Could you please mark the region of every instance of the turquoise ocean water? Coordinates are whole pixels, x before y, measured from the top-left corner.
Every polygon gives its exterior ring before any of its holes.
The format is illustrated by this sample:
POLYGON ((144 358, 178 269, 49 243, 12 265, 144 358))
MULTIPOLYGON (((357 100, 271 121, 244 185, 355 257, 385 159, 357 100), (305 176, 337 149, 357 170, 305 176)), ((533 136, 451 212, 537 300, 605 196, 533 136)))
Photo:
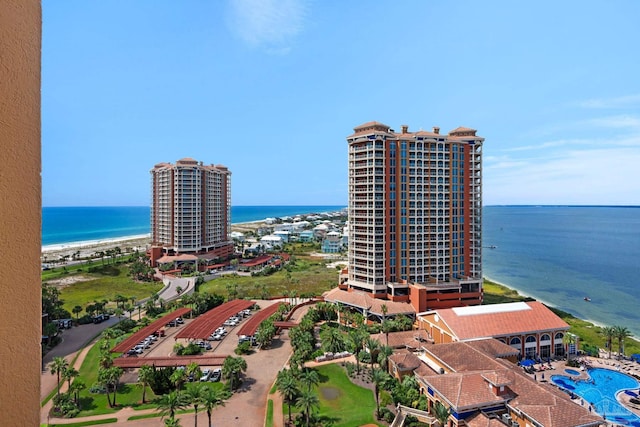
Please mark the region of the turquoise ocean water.
POLYGON ((483 275, 516 289, 525 294, 569 312, 579 317, 604 325, 620 325, 628 327, 636 337, 640 337, 640 207, 573 207, 551 206, 490 206, 484 208, 483 231, 483 275), (584 301, 584 297, 591 297, 591 302, 584 301), (494 245, 495 249, 485 248, 494 245))
MULTIPOLYGON (((150 208, 145 205, 135 207, 43 207, 42 212, 42 245, 48 245, 97 240, 148 234, 150 233, 150 208)), ((346 206, 232 206, 231 211, 231 223, 237 223, 257 221, 272 217, 282 217, 300 214, 330 212, 339 211, 346 206)))
MULTIPOLYGON (((640 207, 489 206, 484 208, 483 245, 497 248, 484 250, 483 272, 485 276, 514 288, 527 295, 599 324, 627 326, 635 336, 640 337, 640 207), (591 302, 584 301, 585 296, 591 297, 591 302)), ((47 245, 149 234, 149 207, 49 207, 43 209, 43 245, 47 245)), ((236 223, 315 212, 339 211, 345 206, 233 206, 231 222, 236 223)))

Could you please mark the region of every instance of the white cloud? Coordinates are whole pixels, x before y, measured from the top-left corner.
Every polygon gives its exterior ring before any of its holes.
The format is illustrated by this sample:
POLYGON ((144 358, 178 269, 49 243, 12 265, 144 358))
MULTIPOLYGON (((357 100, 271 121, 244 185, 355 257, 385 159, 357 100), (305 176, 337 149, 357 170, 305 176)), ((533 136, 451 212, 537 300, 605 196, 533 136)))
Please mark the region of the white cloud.
POLYGON ((235 33, 246 43, 254 47, 264 48, 268 53, 284 55, 290 51, 293 39, 302 31, 307 12, 306 3, 302 0, 230 0, 230 8, 229 27, 235 33))
POLYGON ((640 180, 636 179, 640 153, 640 146, 613 147, 603 147, 595 149, 573 150, 555 154, 552 158, 520 159, 495 158, 485 162, 483 190, 484 204, 640 204, 640 180))
POLYGON ((612 98, 608 98, 592 99, 588 100, 578 103, 579 106, 584 108, 603 109, 607 109, 620 108, 634 106, 640 106, 640 94, 634 94, 612 98))

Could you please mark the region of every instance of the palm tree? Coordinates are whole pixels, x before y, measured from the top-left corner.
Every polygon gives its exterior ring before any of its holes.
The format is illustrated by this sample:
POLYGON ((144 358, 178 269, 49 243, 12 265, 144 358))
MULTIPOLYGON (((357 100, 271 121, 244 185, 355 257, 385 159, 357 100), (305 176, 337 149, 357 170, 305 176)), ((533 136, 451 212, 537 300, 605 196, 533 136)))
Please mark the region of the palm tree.
POLYGON ((181 423, 180 419, 170 418, 166 419, 165 418, 164 423, 165 427, 181 427, 181 423))
POLYGON ((378 341, 370 336, 368 336, 365 340, 365 345, 369 352, 370 356, 371 368, 372 373, 373 371, 374 363, 376 359, 380 346, 378 341))
POLYGON ((619 359, 624 357, 624 342, 627 337, 632 336, 628 328, 621 326, 614 326, 615 333, 615 337, 618 341, 618 357, 619 359))
POLYGON ((306 426, 309 427, 310 423, 310 417, 311 411, 319 406, 319 399, 316 394, 310 391, 302 391, 300 395, 296 401, 296 407, 303 411, 304 415, 305 413, 306 426))
POLYGON ((291 404, 295 402, 300 393, 295 377, 290 369, 283 369, 278 373, 276 381, 276 388, 282 396, 284 401, 287 403, 288 407, 289 421, 289 425, 292 425, 291 408, 291 404))
POLYGON ((77 407, 79 407, 79 394, 82 390, 86 389, 86 385, 84 381, 80 378, 77 378, 70 386, 68 392, 74 395, 74 401, 77 407))
POLYGON ((76 315, 76 319, 78 322, 79 318, 79 312, 80 314, 83 310, 83 308, 79 305, 77 305, 72 308, 72 313, 76 315))
POLYGON ((312 387, 318 385, 320 381, 318 373, 315 369, 306 368, 299 374, 299 379, 302 384, 306 386, 307 391, 311 391, 312 387))
POLYGON ((576 344, 577 337, 573 334, 566 332, 563 337, 563 343, 567 348, 567 360, 568 362, 571 358, 572 353, 573 354, 570 350, 570 348, 576 344))
POLYGON ((149 384, 152 379, 154 375, 154 370, 151 366, 147 365, 142 365, 139 370, 138 375, 138 382, 143 388, 142 403, 145 404, 146 394, 146 388, 149 384))
POLYGON ((170 419, 175 419, 175 411, 186 408, 188 404, 187 400, 182 392, 178 391, 173 391, 163 396, 158 400, 157 409, 160 413, 162 419, 163 418, 168 415, 170 419))
POLYGON ((73 379, 79 376, 79 371, 74 368, 71 366, 64 370, 63 374, 62 372, 62 377, 63 381, 67 381, 68 383, 68 388, 70 389, 71 387, 71 383, 73 379))
POLYGON ((387 347, 389 345, 388 341, 389 333, 393 330, 394 326, 393 322, 391 320, 385 319, 384 319, 381 324, 382 331, 385 333, 386 339, 386 343, 387 347))
POLYGON ((343 333, 337 328, 326 328, 321 334, 322 343, 325 350, 329 352, 337 353, 343 351, 345 348, 345 339, 343 333))
POLYGON ((445 426, 446 423, 450 415, 450 409, 448 408, 443 404, 439 401, 436 401, 435 405, 433 407, 433 412, 436 419, 437 419, 441 426, 445 426))
POLYGON ((197 384, 188 388, 186 391, 186 396, 191 404, 194 408, 195 413, 194 418, 194 426, 197 427, 198 407, 202 402, 205 391, 208 387, 203 384, 197 384))
POLYGON ((186 368, 186 373, 189 378, 193 378, 194 381, 198 380, 202 375, 202 372, 199 366, 196 362, 191 362, 193 363, 188 364, 186 368))
POLYGON ((609 349, 609 359, 611 359, 612 347, 612 343, 613 339, 615 336, 615 328, 610 326, 606 326, 601 329, 602 336, 603 335, 606 340, 608 351, 609 349))
POLYGON ((53 376, 57 374, 57 394, 60 395, 60 387, 61 375, 68 369, 69 365, 68 361, 62 357, 54 357, 54 358, 50 365, 50 369, 53 376))
POLYGON ((187 379, 187 374, 185 370, 186 369, 177 369, 170 375, 170 380, 174 385, 175 386, 177 391, 180 391, 182 388, 187 379))
POLYGON ((205 390, 202 396, 202 402, 203 408, 207 411, 208 421, 208 426, 211 427, 212 425, 211 421, 212 415, 212 411, 218 406, 225 406, 225 400, 229 398, 230 394, 227 390, 221 389, 213 389, 205 386, 205 390))
POLYGON ((356 360, 356 370, 358 374, 360 373, 359 352, 363 349, 364 341, 368 334, 362 327, 358 327, 350 330, 349 333, 349 337, 353 352, 355 356, 356 360))
POLYGON ((240 357, 236 357, 228 356, 224 361, 222 369, 222 373, 225 378, 229 381, 229 387, 232 392, 235 388, 236 382, 239 382, 241 372, 245 372, 247 368, 247 364, 244 359, 240 357))
POLYGON ((388 364, 389 358, 393 353, 393 348, 389 346, 381 346, 379 350, 377 359, 378 363, 381 367, 383 364, 387 373, 389 372, 388 364))
POLYGON ((372 370, 372 374, 371 378, 374 385, 374 391, 376 402, 376 414, 377 418, 380 418, 379 394, 381 386, 389 379, 388 374, 380 369, 372 370))

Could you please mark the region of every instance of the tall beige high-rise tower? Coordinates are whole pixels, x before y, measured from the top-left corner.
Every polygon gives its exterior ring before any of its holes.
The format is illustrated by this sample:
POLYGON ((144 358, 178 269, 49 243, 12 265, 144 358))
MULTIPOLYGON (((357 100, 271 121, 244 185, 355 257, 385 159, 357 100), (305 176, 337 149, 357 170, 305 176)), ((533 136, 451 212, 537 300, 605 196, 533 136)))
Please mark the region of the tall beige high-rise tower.
POLYGON ((400 133, 379 122, 369 122, 354 128, 354 133, 347 138, 349 149, 349 237, 348 274, 341 278, 340 288, 367 292, 376 297, 411 303, 418 312, 430 309, 480 304, 482 300, 482 146, 484 138, 476 136, 476 129, 458 128, 445 135, 435 126, 432 131, 409 132, 408 126, 402 126, 400 133))
POLYGON ((224 258, 233 252, 233 243, 229 237, 230 227, 230 183, 231 173, 226 167, 219 165, 207 165, 190 158, 183 158, 174 164, 162 163, 155 165, 151 171, 151 230, 152 244, 157 247, 162 247, 165 254, 172 255, 188 253, 212 253, 224 258))

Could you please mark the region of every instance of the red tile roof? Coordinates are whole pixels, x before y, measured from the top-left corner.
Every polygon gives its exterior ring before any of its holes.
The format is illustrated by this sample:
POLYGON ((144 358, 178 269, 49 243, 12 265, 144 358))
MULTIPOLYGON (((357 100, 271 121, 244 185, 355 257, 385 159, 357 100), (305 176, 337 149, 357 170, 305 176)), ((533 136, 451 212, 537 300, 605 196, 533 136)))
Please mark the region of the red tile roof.
POLYGON ((354 291, 348 292, 335 287, 324 295, 325 301, 345 304, 363 309, 367 309, 370 313, 383 316, 382 306, 385 305, 387 310, 387 316, 391 315, 406 314, 415 314, 415 310, 411 304, 385 300, 374 298, 369 294, 364 292, 354 291))
POLYGON ((560 330, 568 330, 570 326, 540 302, 535 301, 531 302, 521 302, 452 308, 450 309, 434 310, 459 340, 466 340, 475 338, 517 335, 541 331, 560 330))
MULTIPOLYGON (((409 348, 418 349, 421 347, 433 342, 426 331, 422 329, 416 330, 394 332, 390 332, 388 335, 388 345, 393 348, 409 348)), ((382 345, 387 345, 387 336, 384 332, 370 336, 382 345)))

